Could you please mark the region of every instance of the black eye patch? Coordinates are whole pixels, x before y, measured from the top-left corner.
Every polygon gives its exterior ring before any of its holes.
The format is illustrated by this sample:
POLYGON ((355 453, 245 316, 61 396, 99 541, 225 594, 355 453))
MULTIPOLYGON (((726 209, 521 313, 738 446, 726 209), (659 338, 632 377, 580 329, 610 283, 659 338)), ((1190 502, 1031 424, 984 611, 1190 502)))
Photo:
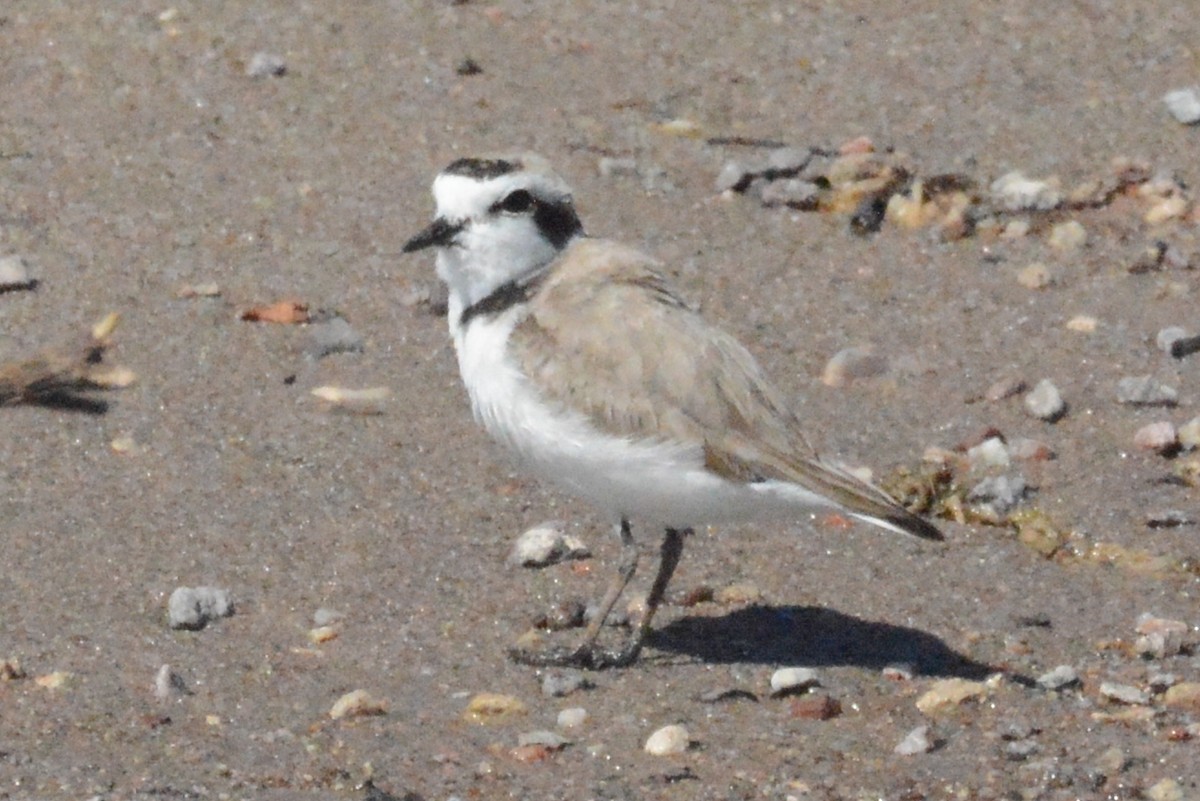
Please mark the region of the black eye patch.
POLYGON ((527 190, 519 189, 512 192, 494 204, 491 209, 494 212, 502 212, 518 214, 527 212, 535 206, 536 202, 533 196, 527 190))

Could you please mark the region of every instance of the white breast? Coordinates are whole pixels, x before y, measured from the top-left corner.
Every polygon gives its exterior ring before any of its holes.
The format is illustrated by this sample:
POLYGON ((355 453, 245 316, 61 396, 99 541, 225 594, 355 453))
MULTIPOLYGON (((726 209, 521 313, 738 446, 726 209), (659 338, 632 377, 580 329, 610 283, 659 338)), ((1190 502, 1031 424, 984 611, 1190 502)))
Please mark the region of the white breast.
POLYGON ((476 418, 493 436, 516 453, 531 469, 571 493, 590 501, 614 517, 636 518, 677 529, 712 522, 739 520, 771 513, 793 517, 801 510, 830 506, 826 500, 793 485, 774 482, 749 485, 730 482, 704 470, 702 443, 636 441, 613 437, 594 428, 583 415, 549 405, 538 397, 536 390, 507 355, 506 344, 519 316, 517 308, 493 318, 476 318, 463 330, 453 324, 458 319, 452 308, 451 319, 461 374, 469 393, 476 418))

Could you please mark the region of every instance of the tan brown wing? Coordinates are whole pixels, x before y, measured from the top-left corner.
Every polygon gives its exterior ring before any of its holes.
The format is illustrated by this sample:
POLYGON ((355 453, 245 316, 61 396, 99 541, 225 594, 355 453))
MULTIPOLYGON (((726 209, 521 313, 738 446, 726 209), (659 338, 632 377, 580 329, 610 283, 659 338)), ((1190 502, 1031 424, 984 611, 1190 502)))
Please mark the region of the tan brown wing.
POLYGON ((708 469, 734 481, 788 480, 827 496, 853 512, 880 519, 925 538, 937 529, 903 509, 883 492, 820 460, 777 390, 768 383, 752 356, 734 338, 712 327, 675 295, 657 270, 657 263, 637 251, 610 242, 582 239, 572 244, 560 257, 531 301, 529 314, 514 330, 510 344, 517 359, 545 397, 582 411, 601 429, 621 437, 673 439, 702 445, 708 469))

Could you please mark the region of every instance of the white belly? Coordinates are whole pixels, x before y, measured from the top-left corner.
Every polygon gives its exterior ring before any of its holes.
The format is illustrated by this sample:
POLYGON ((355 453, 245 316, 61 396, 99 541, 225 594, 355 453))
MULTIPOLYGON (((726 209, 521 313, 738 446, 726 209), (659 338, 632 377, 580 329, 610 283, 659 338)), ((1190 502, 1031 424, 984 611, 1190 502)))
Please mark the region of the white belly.
POLYGON ((475 319, 466 331, 454 331, 460 369, 477 418, 495 438, 511 449, 534 471, 574 495, 590 501, 614 517, 635 518, 667 527, 684 528, 707 523, 740 520, 767 515, 795 517, 806 511, 835 508, 826 499, 786 482, 734 483, 705 470, 701 443, 654 442, 616 438, 600 432, 581 414, 562 411, 541 401, 528 381, 505 355, 505 344, 516 320, 515 310, 491 319, 475 319))

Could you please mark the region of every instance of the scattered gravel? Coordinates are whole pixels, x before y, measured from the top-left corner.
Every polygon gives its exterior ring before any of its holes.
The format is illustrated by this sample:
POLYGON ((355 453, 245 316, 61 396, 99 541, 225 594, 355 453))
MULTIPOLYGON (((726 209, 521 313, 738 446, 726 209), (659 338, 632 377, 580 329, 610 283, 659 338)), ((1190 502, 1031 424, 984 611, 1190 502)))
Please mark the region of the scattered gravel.
POLYGON ((1039 419, 1049 422, 1054 422, 1060 419, 1066 412, 1067 406, 1055 384, 1050 379, 1043 379, 1026 395, 1024 400, 1026 408, 1030 414, 1039 419))
POLYGON ((210 587, 179 587, 172 592, 168 602, 168 621, 171 628, 196 630, 201 629, 210 621, 232 615, 234 610, 231 594, 229 590, 210 587))
POLYGON ((894 753, 906 756, 927 753, 933 750, 934 743, 930 736, 930 727, 926 725, 919 725, 907 733, 905 737, 893 749, 894 753))
POLYGON ((677 755, 685 752, 690 747, 690 738, 688 730, 682 725, 672 723, 657 730, 645 741, 644 749, 647 753, 656 756, 664 756, 677 755))
POLYGON ((1178 394, 1175 389, 1158 381, 1148 374, 1140 376, 1123 378, 1118 382, 1116 394, 1118 402, 1124 404, 1142 406, 1175 406, 1178 401, 1178 394))

